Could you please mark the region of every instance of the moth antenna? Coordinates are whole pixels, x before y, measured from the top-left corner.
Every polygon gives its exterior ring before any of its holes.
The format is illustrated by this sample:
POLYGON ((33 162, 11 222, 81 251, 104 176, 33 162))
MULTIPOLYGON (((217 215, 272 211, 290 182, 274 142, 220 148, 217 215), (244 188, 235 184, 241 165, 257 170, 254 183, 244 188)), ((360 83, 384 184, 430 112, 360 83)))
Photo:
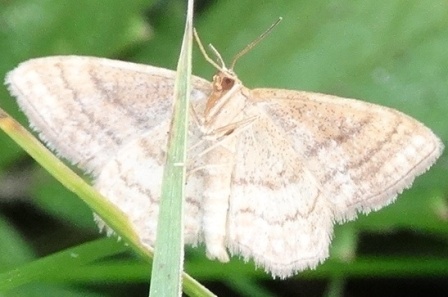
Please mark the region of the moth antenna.
POLYGON ((222 66, 222 68, 226 68, 225 65, 225 63, 222 57, 217 49, 211 44, 209 44, 209 47, 213 52, 222 66))
POLYGON ((269 28, 256 39, 249 44, 234 57, 232 61, 230 69, 233 70, 236 63, 239 58, 240 58, 248 52, 254 47, 261 41, 269 34, 271 33, 272 29, 278 25, 282 20, 282 17, 279 17, 277 21, 272 24, 269 28))
POLYGON ((225 65, 220 55, 215 48, 211 45, 209 45, 212 50, 217 56, 219 60, 222 64, 220 67, 214 60, 210 58, 205 49, 199 37, 195 28, 194 28, 193 32, 194 36, 202 54, 206 60, 208 62, 219 71, 223 71, 224 68, 225 70, 225 65))

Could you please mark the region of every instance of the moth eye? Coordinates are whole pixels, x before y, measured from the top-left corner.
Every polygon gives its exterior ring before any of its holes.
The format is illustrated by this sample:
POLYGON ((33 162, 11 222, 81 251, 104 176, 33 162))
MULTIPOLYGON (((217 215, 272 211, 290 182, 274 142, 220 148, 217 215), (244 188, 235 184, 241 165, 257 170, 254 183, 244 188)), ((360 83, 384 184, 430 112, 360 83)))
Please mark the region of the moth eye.
POLYGON ((224 90, 228 90, 232 88, 235 82, 235 80, 230 78, 227 78, 227 77, 222 80, 222 87, 224 90))

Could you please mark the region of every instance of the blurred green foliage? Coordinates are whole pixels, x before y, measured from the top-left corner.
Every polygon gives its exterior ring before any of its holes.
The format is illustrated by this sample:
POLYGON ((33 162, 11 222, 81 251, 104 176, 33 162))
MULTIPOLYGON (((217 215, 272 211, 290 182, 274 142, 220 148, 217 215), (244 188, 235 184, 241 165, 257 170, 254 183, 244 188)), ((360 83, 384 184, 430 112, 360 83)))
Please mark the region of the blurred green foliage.
MULTIPOLYGON (((239 61, 235 70, 247 87, 268 87, 307 90, 360 99, 396 108, 422 121, 439 135, 445 143, 448 138, 448 5, 442 0, 285 1, 231 0, 197 2, 196 27, 204 43, 213 43, 227 61, 280 16, 285 19, 269 37, 239 61)), ((184 21, 184 1, 104 0, 18 0, 0 2, 0 77, 20 62, 34 57, 66 54, 99 56, 144 63, 173 69, 177 61, 184 21)), ((331 260, 314 271, 302 273, 297 278, 323 277, 335 280, 334 284, 347 277, 400 276, 448 276, 448 214, 447 185, 448 160, 445 153, 431 171, 418 178, 411 189, 404 192, 396 203, 378 212, 336 228, 331 260)), ((4 272, 43 256, 72 246, 70 253, 82 248, 81 243, 97 237, 90 211, 85 205, 40 169, 30 163, 26 154, 0 132, 0 200, 0 271, 4 272), (34 228, 39 222, 27 221, 16 205, 30 207, 47 216, 45 220, 51 227, 34 228), (20 225, 12 214, 25 221, 20 225)), ((58 259, 59 273, 44 277, 45 283, 32 284, 14 289, 12 296, 33 296, 45 291, 47 296, 126 296, 119 290, 101 290, 113 283, 145 283, 149 273, 149 265, 129 255, 123 259, 80 268, 58 259)), ((257 281, 270 279, 261 271, 234 258, 229 265, 208 261, 199 248, 187 252, 186 271, 201 281, 218 280, 242 296, 283 296, 280 292, 264 290, 257 281)), ((5 88, 0 88, 0 106, 27 126, 26 121, 5 88)), ((194 74, 210 78, 214 71, 197 51, 194 56, 194 74)), ((110 254, 111 239, 101 241, 89 252, 99 258, 110 254)), ((116 247, 119 254, 124 250, 116 247)))

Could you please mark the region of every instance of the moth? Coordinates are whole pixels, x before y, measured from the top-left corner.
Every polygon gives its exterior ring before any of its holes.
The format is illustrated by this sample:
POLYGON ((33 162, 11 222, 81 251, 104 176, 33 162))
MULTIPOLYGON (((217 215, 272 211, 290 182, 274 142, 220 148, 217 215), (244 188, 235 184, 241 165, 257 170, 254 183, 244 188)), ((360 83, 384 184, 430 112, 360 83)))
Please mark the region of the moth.
MULTIPOLYGON (((252 260, 275 277, 285 278, 305 269, 315 267, 328 257, 334 224, 355 219, 359 212, 367 213, 389 204, 421 174, 433 164, 442 153, 443 144, 431 130, 416 120, 394 109, 356 100, 316 93, 268 88, 250 89, 245 87, 231 67, 227 68, 221 60, 221 65, 213 64, 218 70, 212 82, 193 76, 191 96, 185 212, 185 243, 194 245, 205 243, 208 258, 226 262, 231 254, 252 260)), ((42 140, 57 153, 93 176, 95 188, 127 215, 140 240, 147 246, 154 246, 163 170, 172 109, 175 72, 162 68, 101 58, 77 56, 52 56, 23 62, 6 76, 6 84, 42 140)))

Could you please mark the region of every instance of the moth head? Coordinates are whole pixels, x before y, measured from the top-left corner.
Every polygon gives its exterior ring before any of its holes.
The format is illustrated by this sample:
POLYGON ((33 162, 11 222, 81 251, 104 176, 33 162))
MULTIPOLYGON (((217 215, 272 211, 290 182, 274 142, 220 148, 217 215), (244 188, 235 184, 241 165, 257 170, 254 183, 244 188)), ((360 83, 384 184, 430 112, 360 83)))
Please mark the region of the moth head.
POLYGON ((213 77, 212 88, 212 92, 209 97, 206 104, 204 112, 205 118, 207 122, 221 109, 230 98, 231 94, 233 94, 236 90, 240 89, 242 85, 235 73, 231 70, 227 69, 224 67, 216 73, 213 77))
POLYGON ((232 70, 228 70, 224 68, 216 73, 213 77, 213 90, 215 91, 224 92, 229 90, 234 86, 237 79, 238 79, 236 75, 232 70))

